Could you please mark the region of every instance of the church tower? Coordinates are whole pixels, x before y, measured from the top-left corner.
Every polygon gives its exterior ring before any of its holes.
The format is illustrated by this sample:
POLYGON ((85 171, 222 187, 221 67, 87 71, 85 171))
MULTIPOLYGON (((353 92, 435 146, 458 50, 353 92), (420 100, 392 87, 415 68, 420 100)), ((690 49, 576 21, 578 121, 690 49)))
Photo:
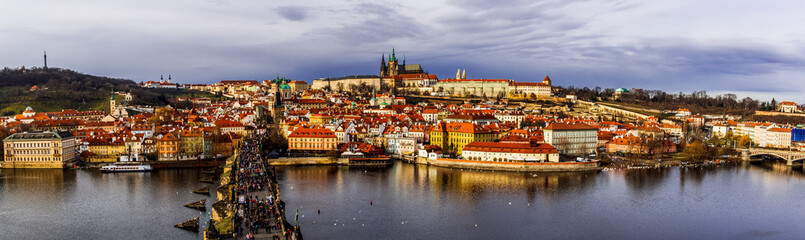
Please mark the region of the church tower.
POLYGON ((394 48, 390 57, 389 56, 388 69, 388 74, 390 77, 397 76, 398 74, 398 62, 396 56, 396 55, 394 48))
POLYGON ((114 91, 112 91, 110 99, 110 109, 109 113, 112 114, 115 112, 116 106, 115 95, 114 91))
POLYGON ((380 75, 380 77, 387 77, 387 69, 385 59, 385 57, 384 52, 381 57, 380 75))
POLYGON ((281 81, 278 76, 275 82, 275 84, 274 103, 271 110, 272 114, 273 123, 275 124, 279 124, 283 119, 282 115, 285 109, 284 108, 282 100, 282 94, 280 90, 281 82, 281 81))

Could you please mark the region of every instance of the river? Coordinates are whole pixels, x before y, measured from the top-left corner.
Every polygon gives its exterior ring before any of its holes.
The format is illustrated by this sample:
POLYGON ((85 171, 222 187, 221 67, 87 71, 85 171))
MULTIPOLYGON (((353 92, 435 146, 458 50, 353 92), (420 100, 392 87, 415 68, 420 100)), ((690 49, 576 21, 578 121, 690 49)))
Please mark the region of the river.
MULTIPOLYGON (((363 168, 336 166, 276 167, 283 197, 290 220, 298 207, 300 224, 305 239, 805 239, 805 232, 799 229, 805 221, 805 176, 800 169, 792 169, 780 164, 758 163, 716 167, 616 170, 593 173, 517 173, 462 170, 398 163, 386 168, 363 168)), ((205 197, 190 191, 207 185, 196 181, 200 174, 198 170, 160 170, 149 173, 102 174, 91 170, 20 170, 0 169, 0 239, 199 239, 201 234, 173 228, 174 224, 200 215, 205 224, 205 213, 182 206, 205 197)))

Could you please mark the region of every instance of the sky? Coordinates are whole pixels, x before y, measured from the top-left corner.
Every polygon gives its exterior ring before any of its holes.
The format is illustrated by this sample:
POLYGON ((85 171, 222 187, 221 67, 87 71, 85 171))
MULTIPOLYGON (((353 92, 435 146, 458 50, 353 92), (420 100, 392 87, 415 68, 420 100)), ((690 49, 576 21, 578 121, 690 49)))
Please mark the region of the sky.
POLYGON ((88 0, 54 1, 4 1, 0 16, 0 67, 42 66, 43 50, 48 52, 48 66, 66 68, 89 74, 130 79, 137 82, 155 80, 170 74, 176 83, 211 83, 223 80, 265 80, 280 75, 310 82, 315 78, 363 74, 379 74, 381 55, 396 49, 397 58, 405 57, 408 64, 418 64, 441 79, 454 78, 457 68, 466 69, 468 78, 512 79, 518 81, 540 81, 548 74, 557 86, 660 89, 672 93, 704 90, 711 94, 734 93, 764 100, 775 98, 805 102, 805 54, 804 1, 694 0, 659 1, 655 0, 466 0, 387 1, 281 0, 135 0, 98 1, 88 0))

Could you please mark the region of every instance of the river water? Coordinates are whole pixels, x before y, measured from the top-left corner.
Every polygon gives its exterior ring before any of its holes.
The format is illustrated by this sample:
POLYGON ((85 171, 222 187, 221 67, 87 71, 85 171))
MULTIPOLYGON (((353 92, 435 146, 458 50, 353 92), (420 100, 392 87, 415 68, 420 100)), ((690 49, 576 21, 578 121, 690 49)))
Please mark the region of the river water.
MULTIPOLYGON (((295 208, 299 209, 299 222, 306 239, 805 239, 805 231, 801 230, 805 221, 805 176, 800 169, 792 169, 780 164, 744 164, 736 166, 618 170, 589 173, 538 174, 463 170, 397 163, 387 168, 366 168, 326 166, 276 168, 289 219, 293 219, 295 208)), ((205 197, 190 191, 207 185, 198 182, 199 170, 160 170, 149 173, 104 174, 89 170, 17 170, 1 169, 0 174, 0 239, 199 239, 201 234, 173 228, 176 223, 199 215, 205 224, 205 213, 182 206, 205 197)))

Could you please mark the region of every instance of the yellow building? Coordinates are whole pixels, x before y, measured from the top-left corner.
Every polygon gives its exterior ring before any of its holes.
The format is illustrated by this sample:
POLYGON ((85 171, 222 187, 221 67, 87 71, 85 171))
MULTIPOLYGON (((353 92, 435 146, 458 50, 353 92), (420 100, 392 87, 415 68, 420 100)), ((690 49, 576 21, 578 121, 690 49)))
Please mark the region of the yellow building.
POLYGON ((16 133, 4 139, 5 161, 0 163, 3 168, 63 168, 65 163, 75 160, 75 151, 76 147, 75 138, 70 132, 26 132, 24 133, 16 133))
POLYGON ((490 142, 495 140, 496 133, 483 128, 482 126, 471 123, 454 123, 440 122, 430 133, 430 140, 432 145, 436 145, 442 148, 445 153, 453 153, 460 155, 465 146, 472 142, 490 142))
POLYGON ((182 156, 197 156, 203 153, 204 138, 203 137, 203 130, 200 128, 194 128, 196 127, 184 130, 181 132, 180 145, 181 145, 180 154, 182 156))
POLYGON ((115 162, 119 161, 121 155, 126 154, 126 145, 123 139, 117 138, 96 137, 98 138, 86 139, 85 140, 88 144, 89 152, 92 152, 84 157, 87 162, 97 163, 98 162, 115 162))
POLYGON ((169 132, 164 135, 157 141, 158 161, 165 161, 178 160, 179 146, 179 139, 172 133, 169 132))
POLYGON ((332 120, 332 116, 325 114, 316 114, 309 117, 309 120, 310 118, 309 124, 313 126, 319 125, 323 125, 331 122, 332 120))
POLYGON ((312 128, 300 127, 295 130, 288 136, 289 146, 289 150, 296 151, 319 151, 336 150, 337 144, 337 136, 330 130, 325 128, 317 127, 312 128))

